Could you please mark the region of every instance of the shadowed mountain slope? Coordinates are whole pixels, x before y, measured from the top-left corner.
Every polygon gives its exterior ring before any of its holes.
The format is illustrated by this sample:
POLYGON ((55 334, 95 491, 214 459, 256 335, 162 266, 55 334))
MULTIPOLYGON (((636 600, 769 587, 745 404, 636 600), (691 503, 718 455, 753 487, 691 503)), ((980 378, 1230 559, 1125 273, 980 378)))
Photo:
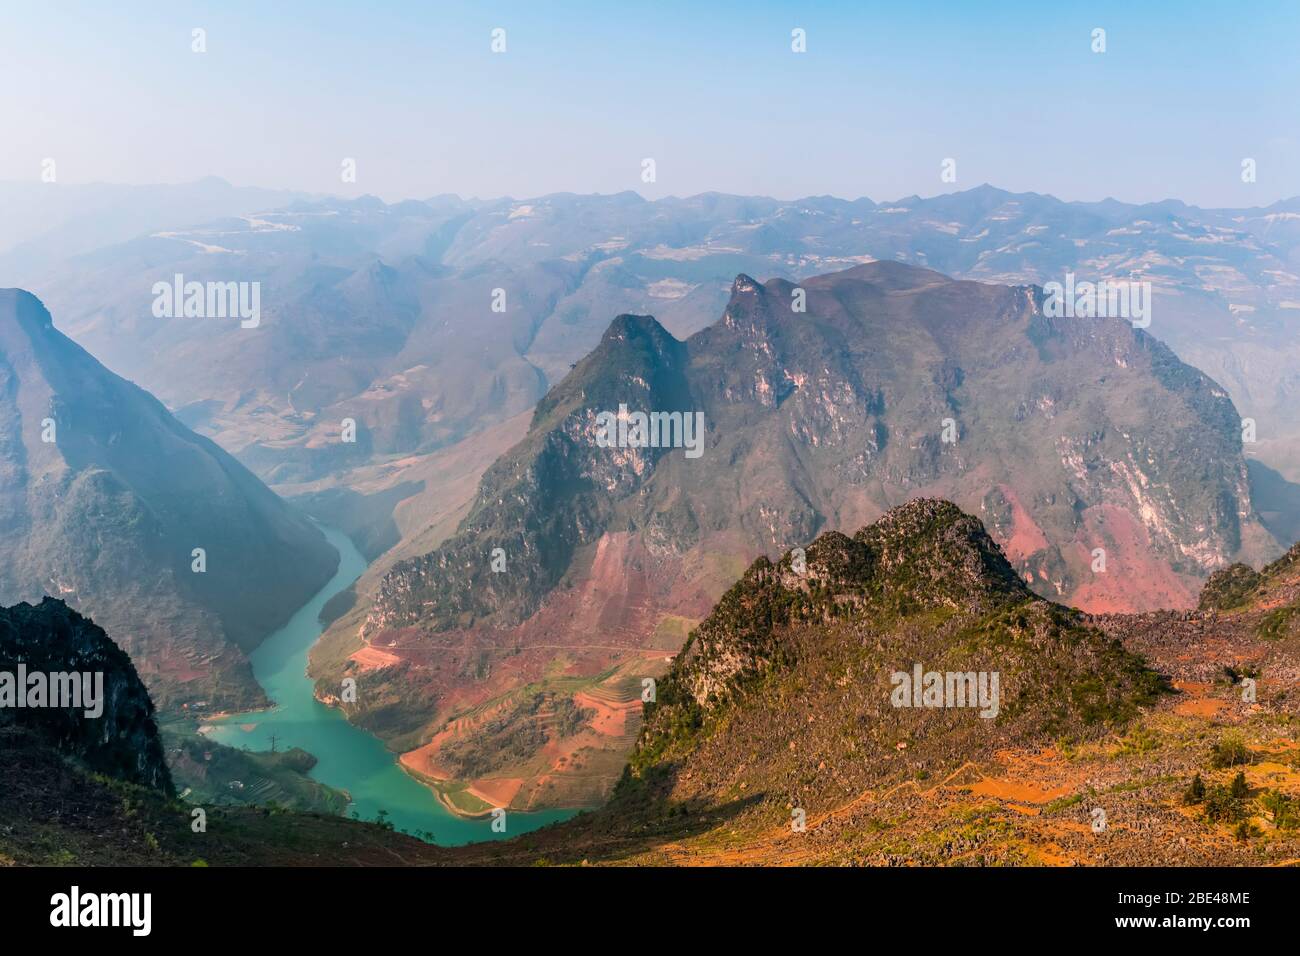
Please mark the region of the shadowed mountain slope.
MULTIPOLYGON (((42 674, 47 690, 41 706, 16 707, 12 701, 0 708, 0 727, 25 728, 56 750, 81 762, 90 769, 170 794, 172 785, 155 719, 153 702, 125 652, 110 640, 103 630, 59 601, 48 597, 38 605, 22 604, 0 609, 0 674, 42 674), (79 699, 80 706, 57 706, 56 681, 51 675, 72 675, 78 683, 84 675, 94 678, 83 683, 87 695, 79 699)), ((16 687, 16 692, 26 697, 29 687, 16 687)))
POLYGON ((46 593, 74 601, 121 640, 162 708, 204 702, 213 707, 245 707, 262 699, 244 655, 326 582, 338 560, 322 534, 215 444, 183 427, 155 398, 103 368, 95 359, 56 330, 41 302, 21 290, 0 290, 0 555, 0 599, 39 601, 46 593))

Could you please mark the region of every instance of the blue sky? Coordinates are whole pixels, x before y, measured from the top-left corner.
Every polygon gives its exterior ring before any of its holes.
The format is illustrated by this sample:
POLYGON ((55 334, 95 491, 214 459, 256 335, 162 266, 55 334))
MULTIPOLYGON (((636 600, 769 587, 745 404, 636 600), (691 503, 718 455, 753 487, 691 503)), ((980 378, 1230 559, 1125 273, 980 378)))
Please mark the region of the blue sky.
POLYGON ((5 10, 0 31, 0 180, 39 179, 42 158, 55 158, 60 182, 177 182, 214 174, 238 183, 400 199, 447 192, 483 196, 636 190, 650 197, 715 190, 790 198, 814 194, 887 199, 966 188, 983 183, 1076 199, 1150 200, 1172 196, 1203 205, 1261 205, 1300 191, 1300 5, 1189 2, 637 3, 236 2, 216 3, 26 4, 5 10), (339 181, 343 157, 357 159, 357 183, 339 181), (191 53, 192 28, 207 30, 207 53, 191 53), (505 28, 507 53, 490 53, 490 32, 505 28), (806 29, 808 52, 791 53, 790 32, 806 29), (1241 183, 1241 160, 1256 159, 1257 182, 1241 183), (641 182, 641 160, 655 158, 657 182, 641 182), (956 159, 957 183, 940 181, 941 162, 956 159), (1091 52, 1091 31, 1106 29, 1107 52, 1091 52))

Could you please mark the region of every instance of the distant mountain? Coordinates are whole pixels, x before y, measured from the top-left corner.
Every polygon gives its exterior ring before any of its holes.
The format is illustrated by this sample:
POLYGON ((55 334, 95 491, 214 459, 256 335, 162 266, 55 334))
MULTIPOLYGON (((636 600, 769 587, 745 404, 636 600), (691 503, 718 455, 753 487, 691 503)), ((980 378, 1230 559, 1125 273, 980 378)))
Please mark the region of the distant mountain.
POLYGON ((123 375, 143 383, 190 426, 214 438, 270 483, 304 482, 396 454, 432 450, 531 407, 546 388, 545 377, 521 355, 530 336, 530 311, 576 282, 577 265, 510 266, 461 275, 437 261, 446 239, 469 213, 459 206, 441 210, 419 202, 386 206, 376 199, 295 204, 281 211, 213 223, 203 228, 148 236, 79 258, 76 269, 96 280, 84 284, 57 274, 44 285, 61 305, 61 327, 123 375), (158 320, 152 313, 154 282, 172 282, 178 273, 190 281, 259 282, 262 315, 257 328, 200 319, 158 320), (505 314, 491 312, 494 288, 506 287, 505 314), (357 422, 355 443, 342 442, 343 421, 357 422))
POLYGON ((722 319, 682 343, 649 316, 619 316, 596 349, 538 404, 527 436, 487 470, 458 533, 430 554, 395 563, 378 589, 350 658, 335 653, 316 667, 322 695, 348 674, 367 688, 349 714, 406 750, 408 767, 434 781, 460 781, 467 769, 486 794, 502 779, 514 780, 513 806, 597 797, 599 789, 568 790, 566 777, 611 782, 619 761, 590 755, 622 753, 634 731, 640 679, 653 676, 755 554, 776 555, 827 530, 852 530, 915 496, 940 495, 983 517, 1019 576, 1040 594, 1100 611, 1191 605, 1202 578, 1238 553, 1254 561, 1280 550, 1253 513, 1236 411, 1226 393, 1151 337, 1121 320, 1049 318, 1039 289, 955 281, 928 270, 882 261, 795 284, 738 277, 722 319), (601 418, 622 412, 702 417, 698 458, 689 448, 603 447, 601 418), (578 716, 559 722, 553 702, 534 703, 537 692, 571 698, 578 716), (502 738, 514 741, 513 758, 487 766, 472 753, 499 752, 502 738))
POLYGON ((46 183, 42 182, 0 182, 0 206, 7 212, 0 226, 0 283, 31 282, 36 276, 63 269, 69 258, 153 232, 181 228, 212 219, 250 214, 259 210, 286 205, 304 195, 293 191, 237 187, 214 176, 189 183, 144 185, 46 183))
POLYGON ((41 302, 25 291, 0 289, 0 555, 0 602, 39 601, 47 594, 69 600, 114 634, 134 660, 156 701, 164 708, 204 703, 210 708, 243 708, 264 699, 244 655, 330 578, 338 557, 317 528, 289 507, 214 443, 187 430, 151 395, 106 370, 91 355, 57 331, 41 302))
POLYGON ((1155 300, 1149 332, 1225 386, 1243 414, 1256 419, 1258 442, 1249 450, 1295 481, 1300 479, 1299 437, 1300 297, 1300 199, 1258 209, 1205 210, 1179 203, 1076 203, 982 186, 965 192, 886 203, 818 197, 789 201, 712 194, 647 202, 634 194, 467 201, 446 197, 387 205, 375 199, 305 201, 207 222, 195 207, 189 228, 172 227, 79 256, 69 266, 31 280, 60 317, 61 327, 117 371, 145 385, 198 430, 215 438, 269 482, 285 484, 315 480, 354 466, 435 449, 528 409, 599 341, 611 315, 651 314, 680 339, 710 324, 725 306, 735 274, 801 279, 875 260, 903 262, 1002 285, 1105 278, 1151 281, 1155 300), (199 320, 159 323, 150 313, 152 284, 180 273, 194 280, 261 281, 266 315, 258 330, 199 320), (342 418, 360 423, 356 444, 338 442, 342 418))

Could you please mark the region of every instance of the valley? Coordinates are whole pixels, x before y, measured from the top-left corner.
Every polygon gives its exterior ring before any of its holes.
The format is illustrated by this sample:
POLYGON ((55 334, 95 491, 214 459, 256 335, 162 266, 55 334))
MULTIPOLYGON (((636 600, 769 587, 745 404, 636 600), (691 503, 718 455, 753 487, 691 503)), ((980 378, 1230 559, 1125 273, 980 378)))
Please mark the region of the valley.
POLYGON ((431 791, 409 775, 378 739, 347 721, 341 711, 317 701, 313 684, 307 675, 307 656, 322 628, 319 618, 322 608, 331 598, 352 585, 365 569, 365 561, 345 535, 326 528, 326 538, 341 554, 340 566, 334 577, 279 630, 263 641, 250 657, 254 675, 275 708, 208 719, 197 728, 204 737, 233 748, 263 752, 296 748, 315 758, 308 771, 311 778, 344 794, 347 802, 336 811, 368 821, 384 820, 403 832, 421 836, 442 846, 508 837, 567 817, 563 811, 510 815, 505 833, 493 832, 490 820, 466 818, 449 813, 431 791))
POLYGON ((985 934, 1023 950, 1063 937, 1254 948, 1295 928, 1288 874, 1300 871, 1300 110, 1300 5, 1195 3, 657 4, 152 4, 147 10, 72 0, 0 12, 0 784, 0 917, 15 937, 238 948, 278 935, 302 948, 370 947, 392 925, 479 921, 498 946, 568 924, 631 944, 643 934, 631 900, 759 898, 781 902, 711 923, 733 950, 789 913, 859 936, 870 925, 959 946, 985 934))
MULTIPOLYGON (((654 733, 653 688, 673 679, 687 648, 756 555, 776 558, 828 531, 849 534, 913 500, 947 498, 980 519, 1023 589, 1124 626, 1142 615, 1193 614, 1206 577, 1235 562, 1260 567, 1282 552, 1300 528, 1300 494, 1286 458, 1243 441, 1245 416, 1227 389, 1178 357, 1200 351, 1217 319, 1198 305, 1184 272, 1143 299, 1144 325, 1119 319, 1060 315, 1028 278, 1052 283, 1053 256, 1002 268, 988 223, 1065 217, 1076 235, 1138 255, 1133 236, 1169 243, 1169 230, 1192 229, 1183 219, 1134 220, 1139 228, 1115 227, 1152 210, 1088 207, 981 187, 956 197, 888 205, 823 201, 798 205, 717 196, 648 204, 628 197, 551 197, 531 203, 299 200, 277 209, 76 254, 86 272, 48 287, 70 316, 65 325, 111 360, 154 385, 175 411, 161 419, 183 442, 211 435, 268 485, 232 462, 220 465, 254 502, 299 537, 289 545, 279 532, 278 574, 297 581, 272 608, 219 604, 166 636, 150 639, 122 619, 104 585, 42 570, 69 597, 90 596, 87 605, 124 643, 157 700, 164 743, 180 788, 190 799, 236 811, 267 803, 301 813, 349 814, 447 847, 540 831, 508 846, 546 847, 552 831, 585 846, 609 804, 627 809, 633 769, 654 733), (256 261, 257 321, 179 321, 128 294, 96 303, 83 279, 127 290, 159 268, 213 286, 222 281, 221 262, 256 261), (959 278, 926 266, 941 256, 927 231, 943 209, 964 225, 981 253, 960 246, 942 260, 959 278), (647 424, 682 423, 677 440, 629 440, 643 411, 647 424), (504 833, 491 829, 492 811, 508 813, 504 833), (787 277, 758 281, 737 265, 787 277), (664 216, 693 223, 664 234, 664 216), (511 302, 502 315, 473 303, 511 302)), ((818 833, 868 801, 883 815, 939 805, 956 821, 995 798, 1028 818, 1072 794, 1063 761, 1091 754, 1090 780, 1115 773, 1122 750, 1012 733, 1007 747, 944 772, 940 784, 875 785, 813 817, 818 833)), ((70 380, 57 361, 92 368, 56 330, 43 305, 22 292, 13 305, 6 355, 38 357, 18 365, 13 421, 36 421, 32 366, 49 380, 52 408, 70 380)), ((63 466, 143 494, 134 459, 121 453, 122 430, 100 430, 83 456, 79 433, 63 466)), ((793 845, 738 793, 736 861, 773 862, 793 845)), ((1223 720, 1226 705, 1196 693, 1215 684, 1212 674, 1174 686, 1191 697, 1140 732, 1191 741, 1181 719, 1223 720)), ((641 861, 689 863, 697 820, 685 829, 656 817, 650 827, 678 835, 641 861)), ((1004 862, 1098 861, 1073 853, 1067 833, 1027 856, 998 843, 1004 862)), ((1252 256, 1281 255, 1290 233, 1233 237, 1252 256)), ((1226 228, 1223 212, 1177 211, 1199 221, 1195 239, 1226 228)), ((1290 294, 1259 274, 1260 302, 1290 294)), ((30 444, 7 473, 27 482, 30 444)), ((228 500, 226 491, 186 490, 192 500, 228 500)), ((124 385, 95 363, 107 395, 124 385)), ((1179 669, 1146 648, 1163 673, 1179 669)))
POLYGON ((334 574, 338 556, 317 529, 216 444, 186 428, 151 395, 111 372, 57 330, 41 301, 20 289, 0 290, 0 520, 0 602, 39 601, 48 594, 64 598, 114 633, 137 662, 160 706, 171 712, 198 713, 257 705, 265 700, 250 673, 246 654, 334 574))
MULTIPOLYGON (((892 510, 851 537, 829 531, 808 544, 804 562, 758 558, 708 615, 660 683, 624 773, 605 807, 504 841, 436 847, 394 831, 391 822, 368 823, 315 813, 221 805, 210 807, 207 832, 191 830, 188 806, 169 795, 169 780, 86 776, 78 760, 104 762, 93 746, 59 744, 79 759, 58 758, 40 723, 0 724, 0 757, 21 771, 0 794, 0 818, 22 824, 0 830, 0 861, 63 863, 476 866, 671 866, 947 865, 951 866, 1294 865, 1300 858, 1300 702, 1300 545, 1263 569, 1228 568, 1212 578, 1196 611, 1089 616, 1031 595, 979 521, 946 502, 920 499, 892 510), (892 708, 889 672, 912 661, 961 669, 996 668, 1003 678, 1000 714, 989 720, 970 710, 892 708)), ((49 601, 36 616, 20 607, 0 614, 0 667, 34 620, 58 621, 69 612, 49 601)), ((132 724, 147 700, 137 689, 111 717, 132 724)), ((73 618, 75 632, 93 648, 107 643, 73 618)))
POLYGON ((575 700, 593 680, 616 708, 636 702, 639 682, 660 677, 682 641, 756 552, 773 555, 826 528, 850 528, 918 495, 942 494, 981 516, 1032 590, 1095 612, 1193 606, 1200 582, 1228 552, 1258 563, 1282 550, 1255 513, 1231 403, 1218 387, 1125 321, 1051 319, 1032 288, 955 282, 930 271, 882 261, 794 284, 739 276, 720 320, 682 343, 650 316, 618 316, 596 349, 541 401, 523 438, 487 469, 456 532, 441 534, 433 550, 396 559, 326 636, 311 672, 324 684, 352 676, 366 692, 348 716, 380 735, 432 780, 458 779, 469 788, 511 794, 517 807, 600 804, 618 777, 633 725, 564 742, 551 731, 551 708, 533 708, 539 697, 575 700), (669 448, 601 447, 601 415, 621 407, 696 411, 708 425, 699 458, 669 448), (512 758, 477 775, 478 763, 440 759, 444 747, 494 752, 506 734, 512 758), (791 313, 794 289, 806 291, 807 313, 791 313), (961 424, 956 442, 941 438, 945 420, 961 424), (493 571, 491 556, 500 552, 507 573, 493 571))

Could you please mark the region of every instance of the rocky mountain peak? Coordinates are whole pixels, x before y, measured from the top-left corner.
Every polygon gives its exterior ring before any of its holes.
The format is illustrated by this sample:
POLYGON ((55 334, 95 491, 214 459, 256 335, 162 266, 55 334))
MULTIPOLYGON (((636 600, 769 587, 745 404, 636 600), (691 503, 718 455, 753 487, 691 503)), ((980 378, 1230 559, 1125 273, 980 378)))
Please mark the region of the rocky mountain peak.
POLYGON ((801 622, 863 621, 930 610, 982 613, 1004 604, 1034 598, 979 521, 946 500, 921 498, 896 507, 852 537, 833 531, 822 534, 805 549, 792 549, 776 564, 761 556, 738 583, 728 591, 693 636, 682 656, 681 676, 699 705, 723 694, 730 684, 748 674, 757 673, 788 654, 776 636, 776 628, 801 622))
POLYGON ((877 578, 885 592, 920 605, 954 605, 961 601, 973 606, 1028 597, 1030 592, 980 522, 947 500, 919 497, 893 509, 855 535, 855 539, 869 548, 878 569, 877 578))
POLYGON ((23 289, 8 288, 0 290, 0 320, 9 320, 28 330, 39 328, 53 328, 52 317, 38 298, 23 289))

